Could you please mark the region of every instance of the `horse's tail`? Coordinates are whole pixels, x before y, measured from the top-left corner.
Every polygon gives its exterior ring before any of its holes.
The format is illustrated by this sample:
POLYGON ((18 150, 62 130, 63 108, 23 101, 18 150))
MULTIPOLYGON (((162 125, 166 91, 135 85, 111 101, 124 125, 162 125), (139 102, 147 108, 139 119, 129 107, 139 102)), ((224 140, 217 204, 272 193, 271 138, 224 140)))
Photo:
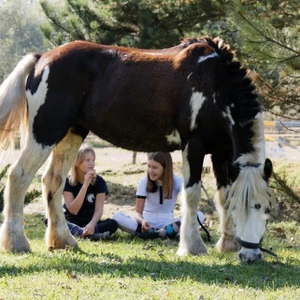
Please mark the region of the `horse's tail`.
POLYGON ((36 54, 26 54, 19 62, 12 72, 0 86, 0 143, 2 148, 5 149, 10 145, 16 132, 21 129, 21 137, 27 126, 27 110, 25 90, 26 79, 29 73, 34 67, 41 55, 36 54))

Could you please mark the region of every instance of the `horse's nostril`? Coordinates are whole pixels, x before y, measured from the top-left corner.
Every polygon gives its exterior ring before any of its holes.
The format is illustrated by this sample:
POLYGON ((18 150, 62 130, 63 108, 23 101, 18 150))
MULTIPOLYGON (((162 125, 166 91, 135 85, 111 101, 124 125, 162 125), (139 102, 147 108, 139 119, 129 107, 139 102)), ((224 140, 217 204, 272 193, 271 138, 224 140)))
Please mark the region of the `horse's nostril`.
POLYGON ((257 254, 256 258, 257 260, 261 260, 262 258, 262 254, 260 253, 258 254, 257 254))
POLYGON ((241 261, 244 261, 245 257, 245 255, 241 253, 239 253, 239 257, 241 261))

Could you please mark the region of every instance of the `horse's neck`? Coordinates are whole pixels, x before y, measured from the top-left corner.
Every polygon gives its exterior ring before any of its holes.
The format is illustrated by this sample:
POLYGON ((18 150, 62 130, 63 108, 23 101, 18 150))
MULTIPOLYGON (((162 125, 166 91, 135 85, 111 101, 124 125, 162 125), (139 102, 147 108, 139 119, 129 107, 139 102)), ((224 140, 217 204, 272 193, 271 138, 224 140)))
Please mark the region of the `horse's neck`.
POLYGON ((237 119, 236 122, 232 127, 232 131, 234 151, 234 161, 241 165, 252 164, 262 164, 265 159, 265 148, 264 129, 262 113, 259 112, 254 119, 247 121, 249 122, 239 123, 237 119))

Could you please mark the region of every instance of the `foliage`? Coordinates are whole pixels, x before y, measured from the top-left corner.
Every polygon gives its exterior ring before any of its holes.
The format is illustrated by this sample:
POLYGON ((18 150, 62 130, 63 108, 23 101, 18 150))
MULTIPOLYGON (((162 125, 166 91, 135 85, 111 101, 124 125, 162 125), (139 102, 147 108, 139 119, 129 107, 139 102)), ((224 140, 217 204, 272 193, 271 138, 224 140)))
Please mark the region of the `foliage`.
POLYGON ((237 39, 242 46, 242 57, 245 63, 250 69, 255 70, 251 75, 258 86, 264 105, 264 109, 271 111, 273 115, 295 120, 299 120, 299 112, 300 108, 299 97, 299 88, 300 78, 299 74, 300 66, 300 59, 299 12, 300 6, 299 1, 295 0, 285 1, 271 0, 257 1, 248 1, 231 0, 223 2, 227 5, 227 11, 229 19, 236 24, 239 29, 237 39))
POLYGON ((1 63, 0 70, 0 84, 6 76, 10 73, 15 63, 28 51, 35 52, 43 51, 45 49, 43 36, 40 31, 39 28, 40 17, 38 7, 30 4, 29 1, 17 0, 12 1, 7 1, 0 3, 0 41, 1 39, 0 48, 0 59, 1 63))
POLYGON ((273 174, 273 179, 275 183, 276 186, 274 187, 276 188, 278 193, 283 194, 290 199, 291 203, 296 203, 300 204, 300 198, 295 191, 291 188, 292 185, 289 181, 288 183, 288 178, 286 172, 285 172, 281 175, 275 172, 273 174))
POLYGON ((86 0, 67 0, 65 6, 59 10, 50 4, 48 0, 42 0, 41 5, 50 22, 42 26, 42 31, 45 36, 53 45, 57 45, 77 39, 81 39, 99 43, 110 44, 116 44, 126 46, 145 48, 155 48, 172 46, 189 33, 192 29, 197 31, 200 30, 205 22, 219 18, 224 14, 219 2, 206 0, 205 1, 193 0, 186 1, 178 0, 149 1, 145 0, 116 0, 97 1, 93 2, 86 0))
POLYGON ((275 199, 277 200, 276 219, 285 220, 294 220, 300 223, 300 175, 298 171, 298 164, 288 162, 284 161, 275 163, 274 170, 271 181, 271 186, 275 199))
POLYGON ((298 13, 299 9, 299 1, 295 0, 287 1, 270 0, 258 1, 226 0, 219 1, 199 0, 184 1, 180 0, 147 1, 143 0, 92 1, 84 0, 66 0, 66 5, 58 11, 56 6, 51 6, 47 0, 42 0, 41 5, 50 22, 42 26, 43 33, 54 46, 77 39, 83 39, 99 43, 120 45, 143 48, 159 48, 173 46, 183 37, 205 35, 220 36, 236 50, 238 58, 253 71, 250 74, 257 84, 265 110, 271 111, 273 115, 297 120, 300 108, 299 103, 299 86, 300 50, 298 13))
MULTIPOLYGON (((0 212, 2 212, 4 207, 4 200, 3 196, 4 194, 4 190, 5 186, 4 185, 1 181, 7 173, 7 171, 10 165, 7 165, 0 173, 0 212)), ((37 198, 42 194, 40 190, 33 189, 29 191, 28 191, 25 196, 24 203, 25 205, 28 204, 37 198)))

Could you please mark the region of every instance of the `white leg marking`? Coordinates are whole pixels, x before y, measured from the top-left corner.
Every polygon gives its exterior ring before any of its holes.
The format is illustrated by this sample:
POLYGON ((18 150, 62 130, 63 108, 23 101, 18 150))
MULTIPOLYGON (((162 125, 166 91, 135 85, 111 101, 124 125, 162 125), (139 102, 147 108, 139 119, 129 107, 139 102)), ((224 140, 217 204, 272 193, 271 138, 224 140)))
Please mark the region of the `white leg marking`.
POLYGON ((29 251, 30 247, 24 232, 23 217, 24 196, 34 176, 41 165, 45 162, 51 151, 51 147, 42 147, 35 142, 31 136, 25 149, 18 160, 10 169, 4 195, 5 200, 4 221, 1 227, 0 236, 0 249, 7 251, 18 252, 29 251))
POLYGON ((197 219, 197 212, 200 198, 201 188, 201 183, 193 186, 182 192, 182 222, 180 230, 180 241, 179 248, 177 254, 180 256, 191 254, 195 255, 202 254, 206 254, 207 251, 205 246, 200 235, 199 229, 199 225, 197 219))
POLYGON ((225 208, 224 208, 226 200, 226 190, 230 187, 225 188, 223 187, 216 192, 214 200, 219 217, 220 222, 219 227, 219 231, 221 235, 220 239, 219 240, 216 245, 217 250, 220 252, 236 251, 239 247, 237 242, 235 240, 235 229, 231 215, 230 218, 226 216, 225 208))
MULTIPOLYGON (((206 248, 201 238, 200 233, 198 227, 197 216, 197 212, 200 199, 201 191, 201 185, 200 183, 186 189, 183 189, 181 196, 182 197, 181 202, 182 222, 180 230, 180 239, 179 248, 177 254, 180 256, 191 254, 195 255, 200 254, 206 254, 206 248)), ((185 187, 190 177, 190 168, 187 160, 188 144, 182 154, 183 156, 183 164, 184 186, 185 187)))

